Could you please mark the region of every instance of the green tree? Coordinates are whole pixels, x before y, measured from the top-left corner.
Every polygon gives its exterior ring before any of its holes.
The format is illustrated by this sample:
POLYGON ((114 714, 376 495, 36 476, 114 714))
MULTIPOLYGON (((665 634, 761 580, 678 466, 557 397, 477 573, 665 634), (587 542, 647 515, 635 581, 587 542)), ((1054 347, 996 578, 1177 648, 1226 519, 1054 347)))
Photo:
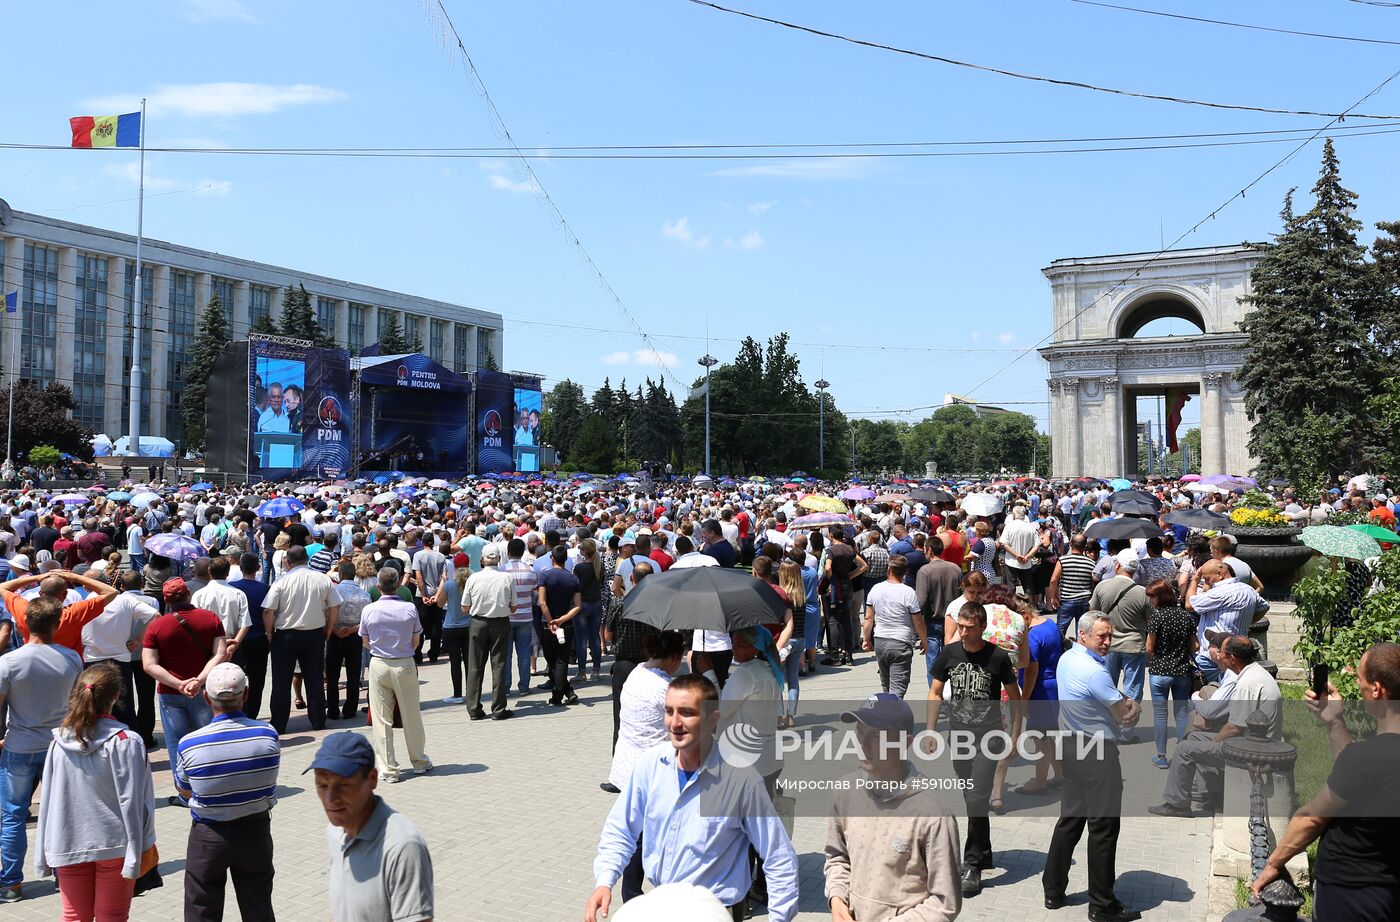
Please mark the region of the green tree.
POLYGON ((294 288, 290 287, 284 290, 280 323, 280 335, 288 337, 316 342, 325 338, 311 306, 311 299, 304 286, 300 284, 294 288))
POLYGON ((62 460, 61 451, 49 445, 36 445, 29 451, 27 460, 30 464, 41 468, 48 465, 56 465, 62 460))
POLYGON ((582 386, 566 378, 557 384, 543 396, 542 435, 545 442, 555 447, 559 452, 564 464, 572 465, 574 461, 572 455, 576 439, 592 411, 588 405, 582 386))
POLYGON ((978 453, 974 431, 978 416, 973 408, 964 404, 951 404, 939 408, 930 416, 933 458, 941 473, 971 473, 976 470, 978 453))
POLYGON ((250 335, 276 336, 281 334, 276 324, 269 315, 264 314, 256 318, 252 323, 250 327, 250 335))
POLYGON ((989 413, 977 419, 973 427, 973 436, 976 444, 977 466, 983 471, 1000 472, 1003 468, 1010 472, 1024 471, 1030 468, 1035 447, 1037 434, 1033 418, 1025 414, 1013 413, 989 413))
POLYGON ((1036 449, 1033 468, 1037 476, 1048 478, 1054 476, 1053 463, 1053 447, 1051 435, 1043 433, 1037 433, 1036 440, 1036 449))
POLYGON ((856 468, 862 471, 873 472, 885 470, 892 471, 899 469, 903 456, 902 431, 908 425, 891 420, 871 420, 859 419, 852 422, 856 445, 856 468))
MULTIPOLYGON (((229 327, 220 299, 214 295, 207 304, 198 330, 190 348, 190 356, 186 368, 186 376, 180 396, 180 407, 184 430, 184 443, 187 448, 203 450, 206 440, 207 383, 216 363, 231 338, 229 327)), ((217 408, 224 412, 228 408, 217 408)))
POLYGON ((387 320, 379 336, 379 343, 381 354, 386 355, 393 355, 409 352, 408 343, 403 334, 397 312, 389 312, 387 320))
POLYGON ((1353 217, 1356 195, 1341 185, 1339 165, 1330 138, 1324 145, 1321 174, 1313 188, 1314 206, 1303 215, 1295 215, 1290 191, 1281 214, 1283 229, 1272 243, 1256 245, 1262 256, 1251 273, 1251 294, 1244 299, 1252 308, 1241 325, 1249 337, 1250 351, 1239 376, 1246 389, 1246 410, 1254 425, 1249 440, 1250 453, 1260 459, 1259 474, 1300 484, 1332 479, 1337 473, 1364 469, 1383 452, 1378 443, 1389 434, 1378 432, 1365 417, 1365 400, 1382 378, 1381 356, 1373 343, 1382 301, 1377 271, 1366 260, 1366 249, 1356 239, 1362 225, 1353 217), (1299 426, 1305 421, 1312 436, 1328 435, 1336 439, 1320 446, 1300 437, 1299 426))
MULTIPOLYGON (((91 430, 72 419, 70 414, 76 405, 71 388, 53 382, 41 389, 26 379, 20 379, 14 386, 13 444, 18 452, 39 445, 48 445, 86 460, 92 459, 91 430)), ((0 389, 0 419, 8 418, 10 410, 10 388, 0 389)))
POLYGON ((495 356, 494 351, 489 345, 486 352, 485 359, 481 366, 482 370, 493 371, 499 371, 500 369, 495 356))
POLYGON ((412 337, 408 344, 407 351, 414 353, 422 353, 423 349, 423 345, 421 331, 418 326, 415 326, 412 337))
POLYGON ((581 427, 573 447, 572 466, 592 472, 611 473, 614 469, 618 459, 617 453, 618 443, 614 433, 600 415, 594 414, 588 417, 581 427))

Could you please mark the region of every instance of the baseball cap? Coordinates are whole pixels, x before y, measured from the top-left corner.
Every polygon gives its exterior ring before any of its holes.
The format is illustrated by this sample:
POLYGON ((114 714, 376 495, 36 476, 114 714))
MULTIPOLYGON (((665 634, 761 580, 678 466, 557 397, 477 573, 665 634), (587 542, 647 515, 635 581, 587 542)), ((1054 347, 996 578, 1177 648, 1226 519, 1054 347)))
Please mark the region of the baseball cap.
POLYGON ((162 589, 163 598, 168 602, 175 598, 188 593, 188 588, 186 583, 182 577, 174 577, 164 582, 162 589))
POLYGON ((910 706, 901 697, 888 693, 874 693, 857 710, 842 712, 841 721, 848 723, 860 723, 873 729, 891 729, 912 730, 914 726, 914 718, 910 706))
POLYGON ((322 769, 343 777, 349 777, 362 770, 373 768, 375 763, 374 750, 368 738, 349 731, 341 731, 325 737, 311 764, 304 770, 303 774, 316 769, 322 769))
POLYGON ((1207 630, 1203 633, 1210 646, 1218 648, 1222 646, 1224 640, 1231 636, 1228 632, 1217 631, 1213 630, 1207 630))
POLYGON ((1139 566, 1139 560, 1136 549, 1128 548, 1118 552, 1115 556, 1116 563, 1129 573, 1135 573, 1139 566))
POLYGON ((488 561, 499 561, 501 557, 499 549, 493 545, 484 549, 481 554, 481 558, 483 562, 488 561))
POLYGON ((637 536, 652 536, 653 532, 650 528, 644 527, 637 530, 637 536))
POLYGON ((235 559, 240 558, 243 552, 237 545, 229 544, 221 553, 225 556, 235 559))
POLYGON ((26 572, 30 571, 32 567, 31 561, 27 555, 20 554, 16 554, 8 561, 9 565, 12 570, 22 570, 26 572))
POLYGON ((237 699, 248 687, 248 678, 243 669, 231 662, 225 662, 214 667, 206 677, 205 688, 210 698, 225 700, 237 699))

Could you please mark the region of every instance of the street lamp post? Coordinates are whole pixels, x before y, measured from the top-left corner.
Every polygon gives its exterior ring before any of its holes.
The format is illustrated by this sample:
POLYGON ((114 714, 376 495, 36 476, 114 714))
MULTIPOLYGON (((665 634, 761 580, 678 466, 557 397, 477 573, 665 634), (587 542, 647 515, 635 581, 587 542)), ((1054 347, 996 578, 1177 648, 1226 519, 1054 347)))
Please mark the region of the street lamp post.
POLYGON ((824 393, 825 389, 830 386, 830 382, 823 378, 814 383, 819 392, 819 468, 824 469, 824 406, 825 402, 824 393))
POLYGON ((708 354, 697 360, 699 364, 705 367, 706 373, 705 400, 705 475, 710 477, 711 471, 710 411, 710 369, 718 363, 717 359, 708 354))

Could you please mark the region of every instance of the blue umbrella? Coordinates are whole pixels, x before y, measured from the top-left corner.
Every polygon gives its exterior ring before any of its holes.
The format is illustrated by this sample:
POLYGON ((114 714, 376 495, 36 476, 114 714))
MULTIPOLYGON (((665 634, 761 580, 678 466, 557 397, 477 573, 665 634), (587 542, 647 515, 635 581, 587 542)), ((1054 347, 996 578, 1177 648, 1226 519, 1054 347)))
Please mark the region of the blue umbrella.
POLYGON ((110 500, 121 502, 122 501, 129 501, 132 497, 132 493, 125 491, 114 491, 105 495, 110 500))
POLYGON ((390 471, 388 476, 392 479, 403 479, 407 476, 404 472, 400 471, 390 471))
POLYGON ((143 509, 147 508, 152 500, 160 500, 159 496, 152 492, 146 491, 135 494, 131 501, 133 505, 143 509))
POLYGON ((197 558, 204 555, 204 549, 198 542, 187 536, 177 533, 162 533, 147 538, 144 542, 144 547, 147 552, 174 560, 189 558, 197 558))
POLYGON ((418 493, 417 487, 409 486, 400 486, 394 491, 399 495, 407 497, 415 497, 418 493))
POLYGON ((373 482, 380 485, 388 483, 390 479, 388 475, 380 474, 373 477, 373 482))
POLYGON ((193 485, 189 488, 193 491, 204 490, 212 490, 216 488, 212 483, 204 482, 200 482, 193 485))
POLYGON ((1132 484, 1129 480, 1122 478, 1113 479, 1109 484, 1110 488, 1115 491, 1129 490, 1132 489, 1132 484))
POLYGON ((276 497, 260 504, 256 511, 260 517, 273 518, 288 516, 298 513, 305 508, 303 503, 291 497, 276 497))

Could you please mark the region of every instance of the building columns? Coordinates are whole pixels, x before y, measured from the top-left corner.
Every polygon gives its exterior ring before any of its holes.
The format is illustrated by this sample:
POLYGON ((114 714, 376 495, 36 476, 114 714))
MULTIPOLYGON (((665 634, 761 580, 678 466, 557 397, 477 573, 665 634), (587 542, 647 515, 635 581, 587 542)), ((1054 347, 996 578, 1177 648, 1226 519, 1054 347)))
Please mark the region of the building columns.
POLYGON ((246 338, 251 324, 250 315, 251 296, 250 291, 250 283, 246 281, 236 281, 234 287, 234 303, 228 306, 228 313, 232 338, 236 340, 246 338))
POLYGON ((153 288, 150 308, 151 340, 150 373, 149 378, 143 378, 142 386, 150 395, 150 414, 149 431, 144 431, 143 435, 167 437, 166 417, 169 394, 167 385, 172 339, 171 318, 169 306, 171 273, 170 266, 158 265, 153 267, 153 288))
POLYGON ((1083 465, 1081 443, 1081 433, 1082 421, 1079 404, 1079 379, 1075 378, 1052 379, 1048 382, 1052 398, 1051 429, 1053 440, 1053 469, 1056 477, 1069 477, 1081 474, 1083 465))
POLYGON ((53 380, 71 385, 73 380, 77 315, 76 305, 79 295, 77 287, 77 262, 79 255, 75 248, 63 247, 58 250, 59 259, 56 319, 56 335, 53 380))
POLYGON ((1201 376, 1201 433, 1202 437, 1201 458, 1201 473, 1208 475, 1225 473, 1225 432, 1222 411, 1222 389, 1229 375, 1222 372, 1207 372, 1201 376))
POLYGON ((132 329, 126 325, 126 308, 124 288, 126 261, 124 257, 107 257, 107 272, 105 340, 106 354, 104 396, 105 433, 115 440, 127 431, 128 422, 123 413, 123 398, 129 386, 128 373, 122 360, 126 346, 132 335, 132 329))

